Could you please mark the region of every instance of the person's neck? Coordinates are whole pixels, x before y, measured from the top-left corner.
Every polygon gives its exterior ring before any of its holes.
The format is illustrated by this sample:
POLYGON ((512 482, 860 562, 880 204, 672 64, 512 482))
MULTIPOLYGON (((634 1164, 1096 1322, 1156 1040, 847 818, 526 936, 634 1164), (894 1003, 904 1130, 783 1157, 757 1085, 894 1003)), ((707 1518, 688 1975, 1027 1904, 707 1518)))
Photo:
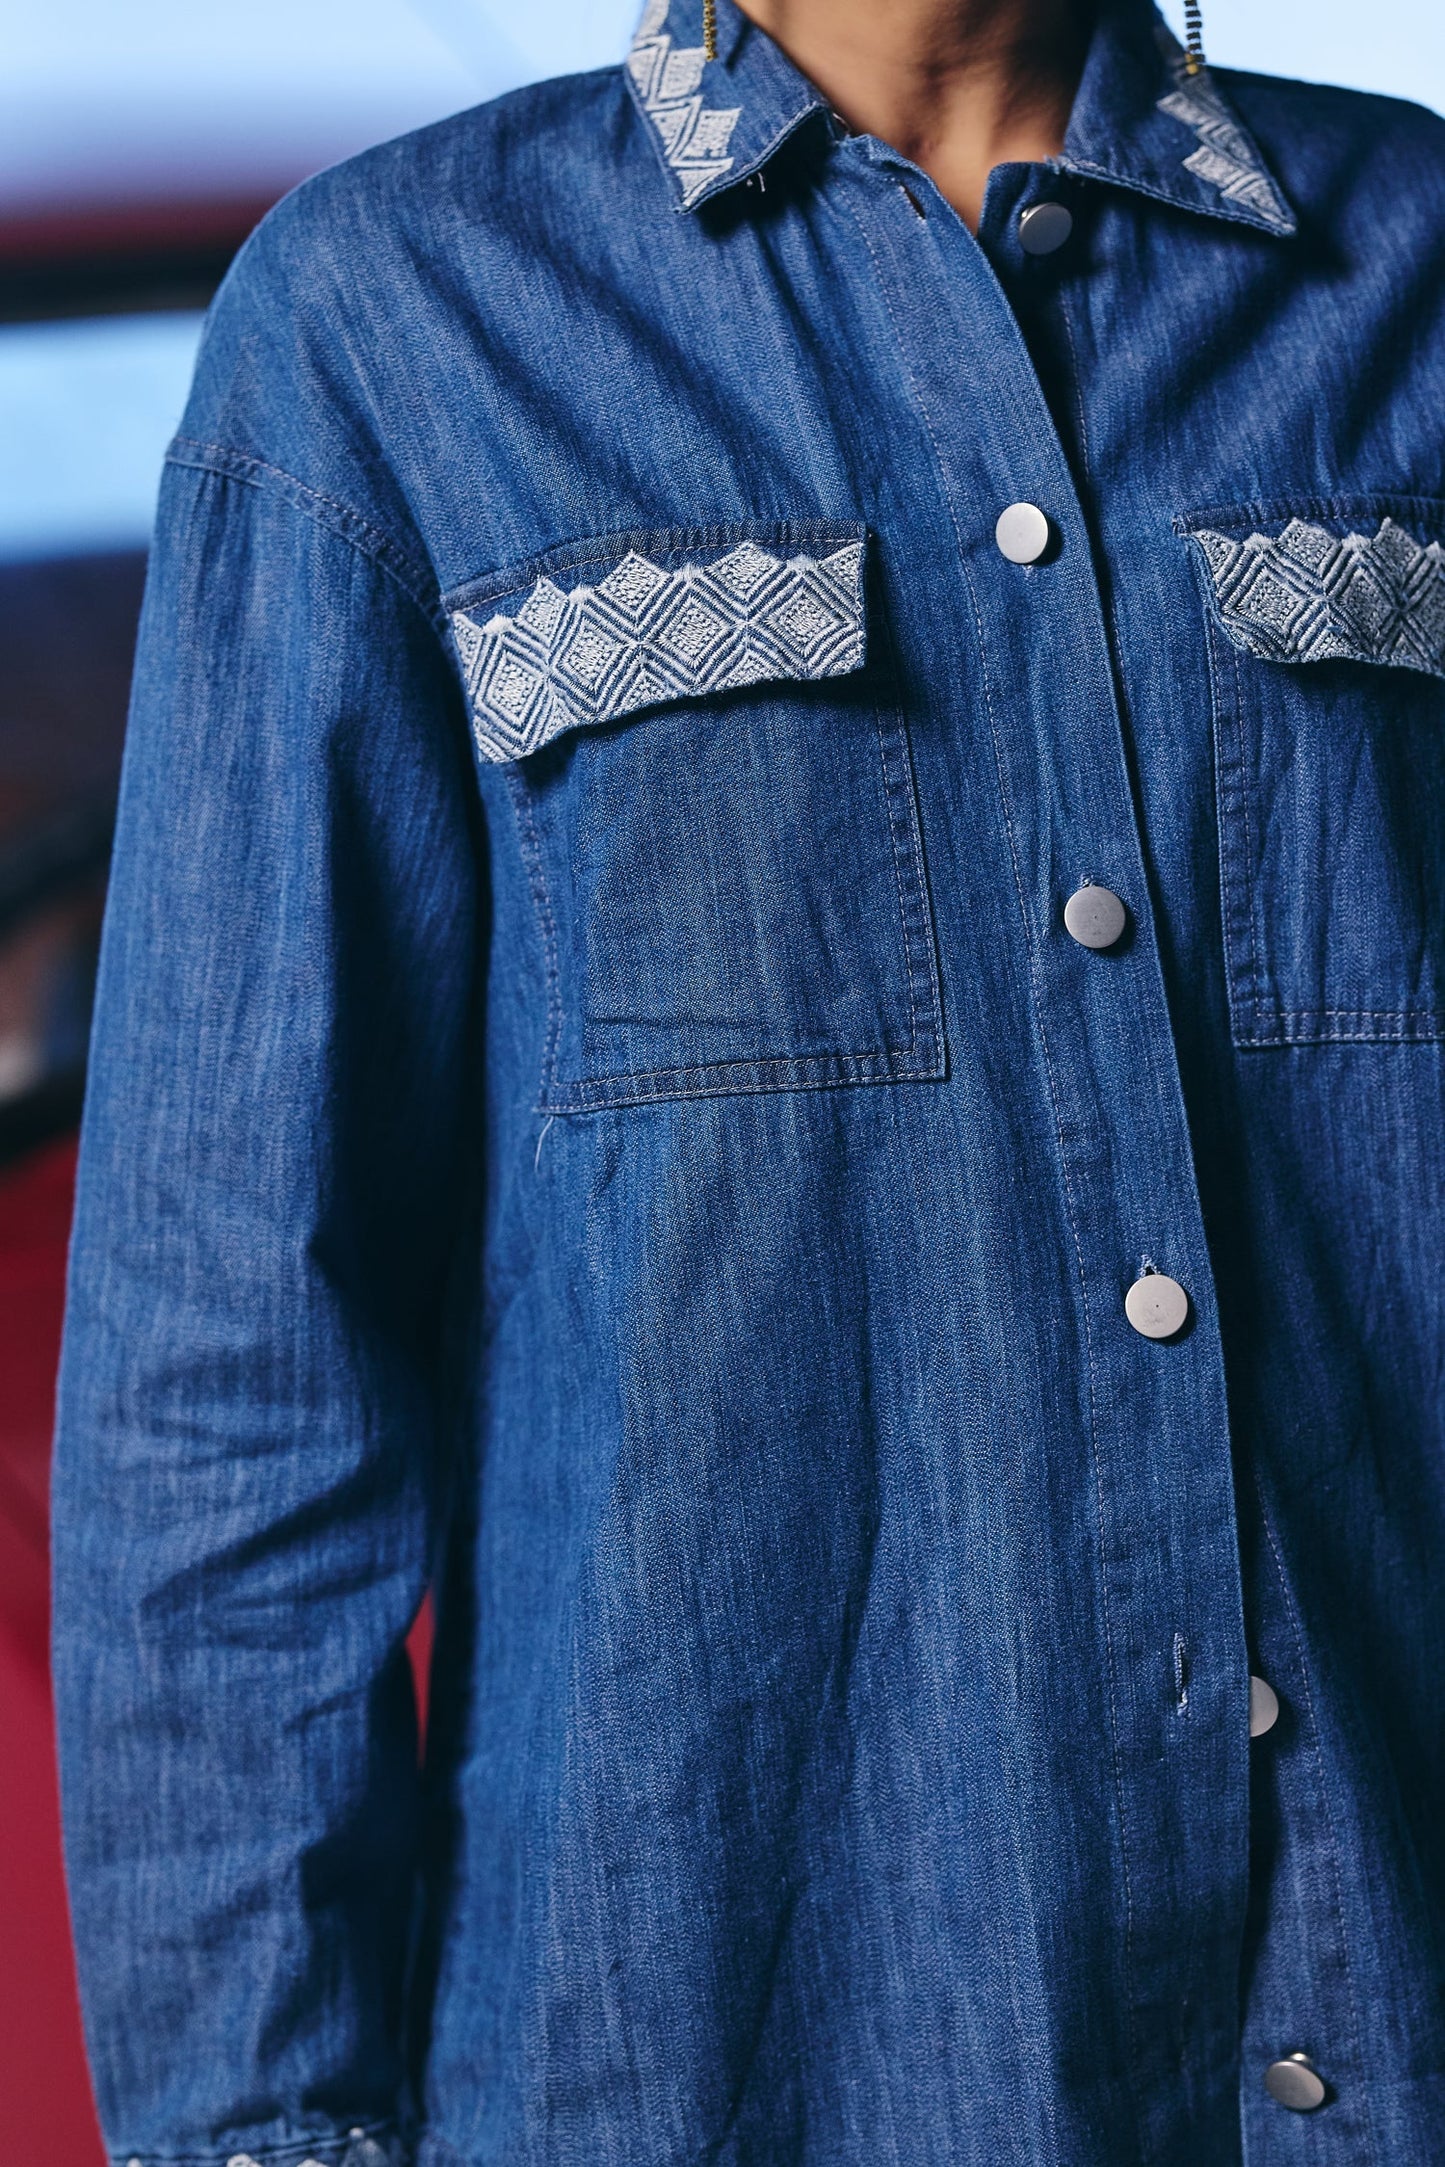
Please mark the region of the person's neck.
POLYGON ((1086 50, 1088 9, 1083 0, 738 0, 745 13, 765 30, 822 92, 849 127, 887 142, 926 172, 971 228, 977 229, 988 174, 995 164, 1058 156, 1086 50))

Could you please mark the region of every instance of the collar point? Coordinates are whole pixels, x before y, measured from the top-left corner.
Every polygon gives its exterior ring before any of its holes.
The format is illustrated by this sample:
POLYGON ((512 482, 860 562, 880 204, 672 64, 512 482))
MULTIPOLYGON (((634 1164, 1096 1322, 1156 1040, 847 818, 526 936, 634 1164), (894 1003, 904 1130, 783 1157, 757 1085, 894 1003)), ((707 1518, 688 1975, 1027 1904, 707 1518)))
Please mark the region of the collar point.
POLYGON ((687 213, 757 174, 807 114, 823 103, 817 91, 730 0, 716 0, 720 57, 709 63, 702 38, 700 0, 648 0, 624 70, 628 87, 674 190, 674 209, 687 213))

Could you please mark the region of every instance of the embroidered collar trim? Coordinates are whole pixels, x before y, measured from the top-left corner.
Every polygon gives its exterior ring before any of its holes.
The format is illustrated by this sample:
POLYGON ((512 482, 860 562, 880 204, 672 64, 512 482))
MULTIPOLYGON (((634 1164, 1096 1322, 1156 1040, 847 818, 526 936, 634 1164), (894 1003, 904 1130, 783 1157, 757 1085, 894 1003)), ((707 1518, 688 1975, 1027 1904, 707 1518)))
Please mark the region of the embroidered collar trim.
POLYGON ((702 195, 729 174, 735 162, 727 151, 742 110, 705 107, 699 91, 706 59, 704 47, 678 47, 665 29, 671 0, 648 0, 626 63, 643 109, 655 129, 664 158, 678 179, 684 208, 691 208, 702 195))
POLYGON ((804 119, 826 107, 820 93, 765 34, 730 0, 715 0, 719 58, 709 64, 702 41, 702 0, 647 0, 626 64, 626 80, 674 190, 676 209, 690 211, 720 191, 753 178, 804 119))
POLYGON ((1179 70, 1178 86, 1157 102, 1157 109, 1193 130, 1199 146, 1182 160, 1184 168, 1218 191, 1226 201, 1245 206, 1273 228, 1285 228, 1293 223, 1255 145, 1225 104, 1207 71, 1190 76, 1179 70))
MULTIPOLYGON (((1059 166, 1065 171, 1118 186, 1200 213, 1287 237, 1296 230, 1293 214, 1257 146, 1230 103, 1222 79, 1207 71, 1185 75, 1182 50, 1148 0, 1102 0, 1059 166)), ((675 206, 685 212, 757 175, 804 120, 827 107, 819 91, 733 0, 715 0, 719 55, 709 63, 702 42, 703 0, 646 0, 626 66, 627 84, 669 180, 675 206)))
POLYGON ((1119 186, 1199 214, 1249 225, 1283 239, 1296 231, 1294 214, 1257 144, 1235 110, 1224 78, 1207 69, 1189 76, 1183 49, 1148 0, 1100 0, 1099 13, 1067 132, 1062 166, 1066 171, 1119 186))

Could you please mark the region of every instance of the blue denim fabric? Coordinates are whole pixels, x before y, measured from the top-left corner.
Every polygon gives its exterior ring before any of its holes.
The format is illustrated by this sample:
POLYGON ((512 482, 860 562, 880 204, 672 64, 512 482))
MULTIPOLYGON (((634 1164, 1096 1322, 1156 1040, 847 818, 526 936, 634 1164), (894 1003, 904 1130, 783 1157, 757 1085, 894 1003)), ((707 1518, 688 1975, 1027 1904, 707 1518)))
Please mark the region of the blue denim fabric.
POLYGON ((977 240, 907 160, 842 128, 770 41, 719 0, 720 58, 703 64, 698 0, 653 0, 630 68, 544 85, 383 148, 308 183, 265 221, 220 295, 167 475, 144 619, 83 1146, 56 1476, 57 1669, 71 1888, 99 2105, 117 2161, 480 2167, 1428 2167, 1445 2156, 1445 1740, 1438 1687, 1445 1655, 1445 1123, 1445 125, 1408 105, 1249 77, 1185 78, 1142 6, 1105 7, 1060 161, 994 170, 977 240), (402 1640, 430 1581, 441 1621, 425 1775, 402 1640), (1151 1267, 1188 1290, 1189 1323, 1165 1343, 1130 1329, 1124 1294, 1151 1267), (1088 880, 1124 899, 1128 928, 1107 952, 1071 940, 1062 906, 1088 880), (1017 499, 1045 509, 1053 545, 1031 566, 1001 555, 994 522, 1017 499), (1312 2115, 1275 2104, 1262 2072, 1302 2051, 1329 2088, 1312 2115), (1074 214, 1063 248, 1026 255, 1018 214, 1044 200, 1074 214), (1249 1673, 1275 1686, 1281 1719, 1250 1742, 1249 1673))

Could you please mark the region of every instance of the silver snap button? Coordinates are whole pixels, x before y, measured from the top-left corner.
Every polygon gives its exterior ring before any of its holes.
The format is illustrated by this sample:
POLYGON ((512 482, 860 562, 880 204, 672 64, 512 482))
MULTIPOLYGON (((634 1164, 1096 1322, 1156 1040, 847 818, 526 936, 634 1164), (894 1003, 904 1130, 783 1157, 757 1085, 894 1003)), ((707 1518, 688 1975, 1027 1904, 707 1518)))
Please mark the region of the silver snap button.
POLYGON ((1273 1688, 1263 1678, 1251 1675, 1249 1683, 1249 1734, 1251 1738, 1262 1736, 1274 1727, 1279 1715, 1279 1700, 1273 1688))
POLYGON ((1042 556, 1049 544, 1050 529, 1047 517, 1037 506, 1026 502, 1017 502, 1007 507, 998 517, 995 529, 996 544, 1003 556, 1011 562, 1023 565, 1032 564, 1042 556))
POLYGON ((342 2167, 389 2167, 389 2154, 386 2148, 358 2127, 350 2131, 350 2142, 342 2163, 342 2167))
POLYGON ((1125 907, 1119 898, 1105 887, 1090 883, 1078 889, 1069 897, 1064 907, 1064 926, 1074 940, 1089 949, 1102 950, 1113 946, 1123 934, 1127 917, 1125 907))
POLYGON ((1277 2103, 1295 2112, 1311 2112, 1323 2104, 1327 2095, 1326 2086, 1306 2055, 1295 2053, 1274 2062, 1265 2071, 1264 2082, 1267 2092, 1277 2103))
POLYGON ((1060 248, 1070 238, 1074 218, 1065 205, 1057 202, 1040 202, 1024 210, 1019 219, 1020 246, 1030 255, 1046 255, 1060 248))
POLYGON ((1188 1317, 1189 1299, 1185 1289, 1170 1276, 1154 1272, 1140 1277, 1128 1289, 1125 1299, 1126 1316, 1133 1328, 1148 1339, 1161 1340, 1171 1338, 1182 1328, 1188 1317))

